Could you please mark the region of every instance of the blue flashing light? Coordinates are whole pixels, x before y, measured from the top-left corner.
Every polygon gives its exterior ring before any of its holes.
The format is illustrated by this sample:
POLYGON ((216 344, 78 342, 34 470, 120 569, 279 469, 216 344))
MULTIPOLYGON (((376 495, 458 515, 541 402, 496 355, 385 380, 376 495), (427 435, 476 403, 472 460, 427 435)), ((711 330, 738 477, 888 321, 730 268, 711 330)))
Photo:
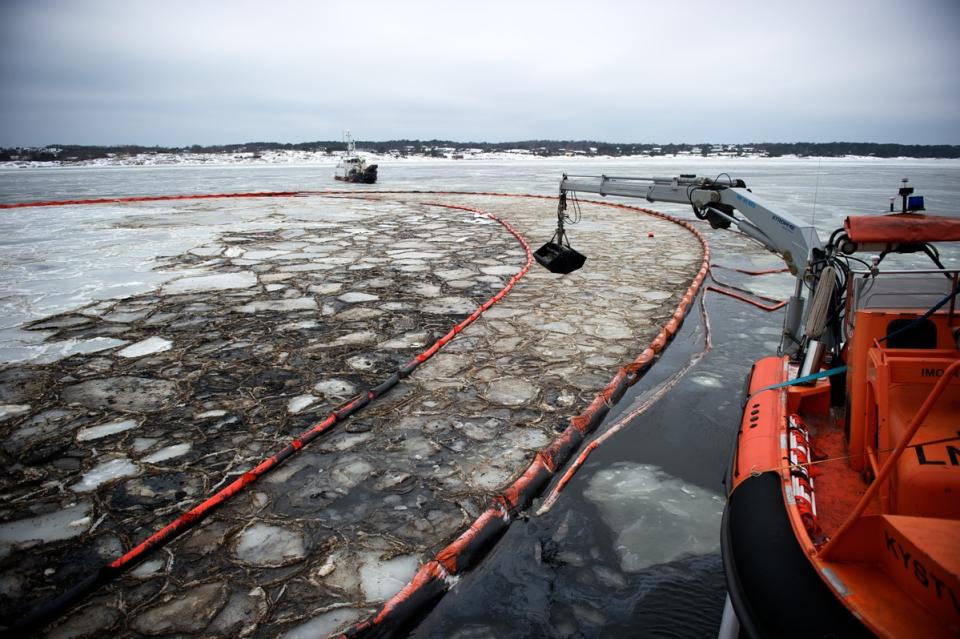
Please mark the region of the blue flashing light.
POLYGON ((924 197, 920 195, 912 195, 907 198, 907 211, 921 211, 925 210, 924 203, 924 197))

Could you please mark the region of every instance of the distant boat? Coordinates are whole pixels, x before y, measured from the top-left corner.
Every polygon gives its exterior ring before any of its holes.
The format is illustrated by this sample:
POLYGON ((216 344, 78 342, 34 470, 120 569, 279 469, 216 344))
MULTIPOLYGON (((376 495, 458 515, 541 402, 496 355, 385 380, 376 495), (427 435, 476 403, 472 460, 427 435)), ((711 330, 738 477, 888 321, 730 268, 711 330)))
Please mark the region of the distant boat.
POLYGON ((378 165, 374 164, 370 165, 366 164, 365 160, 356 153, 355 146, 351 136, 347 132, 346 139, 346 149, 336 167, 335 180, 356 183, 372 184, 376 182, 378 165))

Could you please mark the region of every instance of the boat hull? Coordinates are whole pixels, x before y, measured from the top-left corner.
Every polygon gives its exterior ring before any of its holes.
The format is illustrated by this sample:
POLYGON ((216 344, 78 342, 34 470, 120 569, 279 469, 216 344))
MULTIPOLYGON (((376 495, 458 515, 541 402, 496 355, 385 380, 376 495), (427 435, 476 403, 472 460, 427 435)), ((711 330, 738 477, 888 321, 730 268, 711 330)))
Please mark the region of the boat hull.
POLYGON ((335 180, 353 183, 374 184, 378 177, 377 173, 378 165, 371 165, 366 167, 364 171, 351 171, 345 175, 335 175, 335 180))
POLYGON ((766 472, 743 480, 729 495, 722 519, 721 546, 727 588, 743 634, 750 637, 874 637, 836 597, 820 577, 798 544, 785 508, 780 474, 776 472, 766 472))

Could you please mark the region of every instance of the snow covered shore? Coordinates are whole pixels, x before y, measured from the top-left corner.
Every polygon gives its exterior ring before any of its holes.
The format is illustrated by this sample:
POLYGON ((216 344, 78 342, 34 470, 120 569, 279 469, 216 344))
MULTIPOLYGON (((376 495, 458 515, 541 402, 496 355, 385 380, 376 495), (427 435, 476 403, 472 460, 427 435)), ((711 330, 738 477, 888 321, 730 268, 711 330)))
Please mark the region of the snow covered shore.
MULTIPOLYGON (((28 161, 12 161, 0 162, 0 168, 53 168, 76 167, 149 166, 297 165, 334 166, 340 157, 337 153, 291 150, 234 153, 147 153, 132 155, 115 155, 111 157, 86 160, 28 161)), ((578 160, 604 162, 637 159, 689 159, 716 158, 731 162, 746 160, 771 159, 795 160, 800 158, 795 155, 787 155, 776 158, 767 158, 759 154, 709 154, 705 155, 686 153, 655 155, 646 154, 629 156, 589 155, 574 152, 566 155, 540 156, 525 149, 514 149, 499 152, 468 151, 460 153, 445 152, 441 155, 413 154, 404 156, 388 153, 382 154, 361 151, 360 155, 370 163, 405 163, 447 161, 455 162, 516 160, 534 162, 573 158, 578 160)), ((864 160, 889 161, 894 159, 852 155, 841 158, 822 158, 826 160, 864 160)))

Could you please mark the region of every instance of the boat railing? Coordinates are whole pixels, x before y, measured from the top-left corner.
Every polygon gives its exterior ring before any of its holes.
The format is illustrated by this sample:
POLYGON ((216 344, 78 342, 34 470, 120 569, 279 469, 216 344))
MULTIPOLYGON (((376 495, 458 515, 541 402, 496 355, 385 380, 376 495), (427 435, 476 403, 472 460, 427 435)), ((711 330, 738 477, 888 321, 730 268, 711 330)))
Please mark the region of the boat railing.
MULTIPOLYGON (((935 305, 956 290, 960 279, 960 269, 939 269, 920 268, 877 271, 851 270, 847 282, 847 310, 845 322, 849 331, 852 327, 855 320, 855 311, 862 309, 927 309, 935 305)), ((952 318, 956 307, 956 297, 949 301, 949 313, 952 318)))
POLYGON ((875 478, 853 510, 834 536, 822 548, 818 554, 822 560, 828 561, 835 552, 839 542, 852 527, 856 524, 878 492, 890 476, 900 458, 908 447, 914 436, 940 397, 951 382, 954 375, 960 372, 960 358, 946 367, 942 375, 938 380, 931 391, 926 397, 892 452, 877 473, 875 478))

